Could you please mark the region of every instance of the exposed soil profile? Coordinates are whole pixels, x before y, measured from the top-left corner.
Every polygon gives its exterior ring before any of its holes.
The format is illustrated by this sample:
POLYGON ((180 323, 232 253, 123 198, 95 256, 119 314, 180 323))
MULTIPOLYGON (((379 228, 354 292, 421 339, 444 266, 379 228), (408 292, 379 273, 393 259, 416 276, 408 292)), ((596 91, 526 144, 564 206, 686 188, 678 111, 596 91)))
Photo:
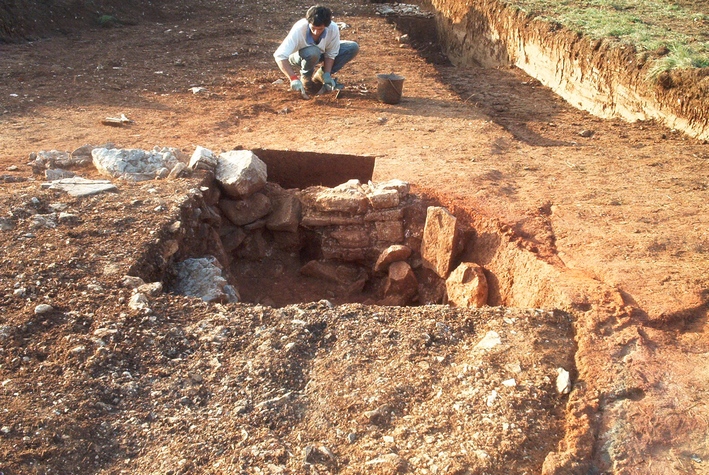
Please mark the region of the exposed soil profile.
MULTIPOLYGON (((650 120, 604 120, 574 108, 516 66, 458 64, 456 55, 475 43, 450 29, 451 42, 441 45, 430 18, 381 15, 381 4, 332 1, 343 37, 360 43, 360 55, 337 75, 345 90, 306 101, 288 91, 271 55, 292 23, 304 15, 308 2, 155 2, 4 2, 0 13, 0 201, 0 471, 6 474, 63 473, 656 473, 706 473, 709 408, 706 403, 707 305, 709 282, 709 154, 706 143, 650 120), (482 265, 490 283, 489 307, 467 310, 435 303, 406 306, 367 305, 313 292, 315 302, 278 302, 258 293, 279 269, 265 258, 232 270, 253 290, 253 303, 211 303, 156 290, 141 310, 129 306, 134 291, 124 283, 125 275, 162 283, 173 261, 214 251, 203 195, 209 189, 198 175, 138 183, 116 181, 117 191, 81 199, 43 187, 46 169, 28 164, 30 153, 110 143, 123 148, 177 147, 189 156, 198 145, 217 152, 243 149, 315 157, 369 157, 375 160, 346 171, 371 175, 375 183, 397 178, 412 184, 412 193, 449 210, 459 221, 466 246, 458 259, 482 265), (405 77, 400 104, 383 104, 377 100, 377 73, 405 77), (569 394, 556 387, 560 368, 570 373, 569 394)), ((538 45, 561 44, 612 83, 608 66, 628 57, 551 31, 529 33, 538 45)), ((662 94, 675 100, 696 89, 680 107, 704 121, 702 77, 676 75, 662 94)), ((85 178, 103 178, 88 164, 71 170, 85 178)), ((300 180, 307 167, 288 169, 280 179, 300 180)), ((481 3, 489 22, 502 5, 481 3)), ((462 4, 451 5, 457 21, 470 14, 462 4)), ((309 256, 303 252, 288 266, 301 267, 309 256)), ((305 294, 287 280, 278 289, 305 294)))

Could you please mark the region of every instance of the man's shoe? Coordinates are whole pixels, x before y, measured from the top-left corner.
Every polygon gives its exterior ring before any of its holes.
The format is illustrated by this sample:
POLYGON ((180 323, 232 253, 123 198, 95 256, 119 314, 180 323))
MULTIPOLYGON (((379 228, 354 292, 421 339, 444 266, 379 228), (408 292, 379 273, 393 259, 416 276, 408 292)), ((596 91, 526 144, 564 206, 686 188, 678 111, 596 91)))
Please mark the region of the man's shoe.
POLYGON ((319 68, 313 76, 313 81, 317 82, 320 84, 324 84, 323 75, 324 71, 321 66, 321 68, 319 68))

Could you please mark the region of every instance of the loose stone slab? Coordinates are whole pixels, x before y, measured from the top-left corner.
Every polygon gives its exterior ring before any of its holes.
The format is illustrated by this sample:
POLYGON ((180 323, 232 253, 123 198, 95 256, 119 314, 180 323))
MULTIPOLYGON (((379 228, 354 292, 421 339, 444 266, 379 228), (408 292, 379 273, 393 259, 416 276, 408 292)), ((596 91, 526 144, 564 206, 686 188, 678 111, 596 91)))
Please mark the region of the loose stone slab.
POLYGON ((474 263, 468 262, 463 262, 453 271, 446 281, 446 287, 449 305, 461 307, 478 308, 486 305, 488 297, 488 284, 482 267, 474 263))
POLYGON ((412 254, 412 250, 410 247, 403 245, 391 245, 381 253, 374 267, 374 272, 385 272, 391 263, 399 261, 404 261, 412 254))
POLYGON ((253 222, 267 215, 273 209, 269 198, 264 193, 254 193, 254 194, 242 200, 223 199, 219 201, 219 208, 232 223, 239 226, 245 225, 253 222))
POLYGON ((200 146, 197 146, 192 156, 188 165, 190 169, 195 170, 203 169, 204 170, 213 171, 216 169, 218 160, 216 155, 210 150, 200 146))
POLYGON ((246 150, 236 150, 223 153, 218 156, 215 176, 217 181, 221 184, 224 191, 228 196, 237 199, 246 198, 259 191, 266 185, 267 179, 267 167, 265 163, 256 156, 253 152, 246 150))
POLYGON ((432 206, 427 209, 427 214, 421 247, 421 252, 424 266, 434 271, 443 279, 447 279, 454 258, 455 244, 457 240, 457 229, 456 225, 457 219, 449 212, 445 208, 432 206))
POLYGON ((45 188, 60 190, 68 193, 69 195, 78 197, 94 195, 110 191, 118 191, 117 187, 108 180, 91 180, 79 177, 61 179, 56 181, 43 183, 41 186, 45 188))
POLYGON ((239 298, 234 288, 228 284, 226 280, 222 275, 222 268, 217 259, 212 256, 208 256, 203 258, 190 258, 176 264, 175 268, 177 272, 175 291, 180 294, 193 297, 197 297, 207 302, 221 301, 238 302, 239 298))

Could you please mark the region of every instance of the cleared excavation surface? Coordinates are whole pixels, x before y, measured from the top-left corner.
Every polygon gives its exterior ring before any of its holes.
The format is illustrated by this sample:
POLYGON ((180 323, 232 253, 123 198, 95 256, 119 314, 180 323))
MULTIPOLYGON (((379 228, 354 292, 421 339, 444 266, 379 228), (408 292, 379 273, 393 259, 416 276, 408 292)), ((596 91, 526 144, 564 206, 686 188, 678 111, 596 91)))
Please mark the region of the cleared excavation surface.
MULTIPOLYGON (((451 66, 431 47, 420 55, 371 4, 332 2, 337 20, 348 24, 341 36, 360 42, 361 54, 337 76, 347 86, 341 96, 303 101, 286 90, 270 54, 308 3, 171 2, 147 12, 128 0, 116 12, 127 20, 110 28, 54 22, 70 34, 26 43, 0 45, 0 174, 0 214, 17 226, 1 233, 0 400, 0 467, 4 473, 222 472, 301 473, 307 452, 317 472, 404 470, 396 457, 369 463, 393 452, 415 473, 475 473, 486 450, 495 473, 585 473, 705 473, 707 420, 705 361, 709 346, 706 329, 709 154, 706 145, 654 124, 600 120, 572 108, 519 70, 451 66), (152 246, 166 240, 176 207, 196 184, 180 180, 134 185, 119 183, 119 192, 80 200, 40 189, 41 175, 27 166, 29 152, 110 142, 126 148, 178 147, 190 154, 198 144, 216 151, 243 148, 376 156, 375 181, 399 178, 415 184, 460 217, 468 216, 478 244, 466 257, 501 277, 498 303, 518 308, 562 309, 566 312, 511 310, 511 329, 500 309, 472 312, 473 330, 461 327, 468 314, 425 308, 395 318, 387 312, 358 306, 301 308, 284 314, 266 307, 212 306, 165 294, 153 298, 149 315, 129 310, 130 291, 118 283, 132 269, 149 281, 158 278, 149 271, 161 253, 152 246), (525 380, 502 370, 510 361, 475 360, 471 348, 490 330, 519 331, 555 349, 525 380), (389 359, 392 329, 403 335, 397 345, 434 333, 438 321, 453 331, 458 341, 408 349, 409 360, 389 359), (403 102, 386 106, 376 101, 376 74, 393 72, 405 77, 403 102), (283 436, 279 408, 298 409, 298 401, 309 403, 322 417, 283 436), (560 400, 553 386, 556 368, 574 353, 573 392, 560 400), (32 215, 56 212, 52 203, 64 203, 78 221, 33 229, 32 215), (342 361, 348 352, 363 370, 347 413, 342 361), (493 388, 500 400, 538 387, 539 413, 534 405, 486 406, 493 388), (413 374, 436 389, 421 393, 435 408, 393 390, 413 374), (392 426, 371 426, 361 418, 387 399, 396 405, 392 426), (490 450, 479 422, 495 427, 502 440, 518 445, 490 450), (472 379, 483 385, 466 406, 454 401, 472 379), (296 368, 284 355, 289 342, 303 349, 296 368), (104 126, 100 121, 124 114, 134 122, 121 127, 104 126), (563 425, 532 427, 523 423, 527 409, 541 425, 564 419, 563 425), (553 334, 541 336, 537 318, 553 323, 553 334), (464 366, 494 364, 494 371, 462 372, 464 366), (388 362, 400 363, 407 372, 389 373, 388 362), (525 455, 525 440, 545 441, 525 455), (51 304, 53 312, 34 315, 40 303, 51 304), (337 457, 337 467, 328 464, 323 445, 337 457), (413 423, 431 416, 436 422, 426 429, 413 423), (493 414, 475 423, 464 414, 493 414), (481 434, 476 446, 465 446, 475 433, 481 434), (501 384, 514 377, 516 390, 501 384), (352 349, 336 346, 350 338, 352 349)), ((90 178, 96 175, 90 168, 75 171, 90 178)), ((548 349, 532 349, 541 359, 548 349)))

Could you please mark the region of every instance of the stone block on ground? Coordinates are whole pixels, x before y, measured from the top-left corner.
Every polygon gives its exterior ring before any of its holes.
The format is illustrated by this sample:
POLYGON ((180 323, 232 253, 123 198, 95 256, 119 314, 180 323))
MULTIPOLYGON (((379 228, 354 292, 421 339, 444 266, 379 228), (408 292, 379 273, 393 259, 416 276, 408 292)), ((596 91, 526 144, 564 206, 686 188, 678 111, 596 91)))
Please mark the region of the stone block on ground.
POLYGON ((216 179, 222 187, 226 195, 235 199, 242 199, 248 197, 264 188, 267 181, 267 165, 252 152, 247 150, 235 150, 220 154, 218 157, 215 175, 216 179))
POLYGON ((53 190, 60 190, 65 192, 72 196, 80 197, 94 195, 106 192, 119 190, 114 184, 107 180, 91 180, 79 177, 65 178, 41 185, 53 190))
POLYGON ((324 227, 340 225, 352 225, 365 223, 362 215, 355 215, 344 213, 329 213, 315 210, 311 208, 304 208, 301 224, 306 227, 324 227))
POLYGON ((365 215, 364 220, 368 222, 373 221, 400 221, 404 219, 404 208, 395 208, 393 209, 389 209, 370 211, 365 215))
POLYGON ((444 207, 428 207, 421 246, 421 253, 424 266, 435 271, 441 278, 445 279, 448 277, 455 255, 455 248, 458 240, 457 219, 449 212, 444 207))
POLYGON ((66 178, 72 178, 76 176, 75 173, 68 170, 62 169, 56 168, 58 169, 49 169, 45 170, 45 178, 49 181, 54 181, 66 178))
POLYGON ((488 284, 482 267, 474 263, 467 262, 463 262, 452 272, 446 281, 446 288, 448 299, 448 304, 457 307, 463 307, 478 308, 487 304, 488 294, 488 284))
POLYGON ((349 262, 362 262, 367 260, 369 248, 344 248, 332 239, 323 239, 321 250, 323 258, 327 259, 344 261, 349 262))
POLYGON ((375 264, 374 269, 375 272, 386 272, 391 263, 399 261, 404 261, 412 254, 412 250, 408 246, 402 245, 391 245, 381 253, 375 264))
POLYGON ((172 148, 162 148, 156 147, 151 151, 136 149, 118 149, 96 148, 92 150, 93 163, 99 172, 105 175, 129 181, 141 181, 150 180, 169 173, 179 162, 179 150, 172 148))
POLYGON ((403 261, 398 261, 393 263, 389 266, 388 277, 385 284, 384 293, 385 297, 395 296, 399 296, 407 300, 413 299, 418 293, 418 281, 412 269, 409 264, 403 261))
POLYGON ((217 156, 210 150, 200 146, 197 146, 190 159, 188 166, 191 170, 202 170, 215 171, 217 166, 217 156))
POLYGON ((254 222, 270 213, 272 208, 271 202, 265 194, 257 192, 244 199, 236 200, 224 198, 219 201, 219 208, 226 217, 234 224, 238 226, 242 226, 254 222))
POLYGON ((193 297, 197 297, 207 302, 233 302, 238 301, 238 295, 233 287, 230 286, 222 274, 222 267, 214 256, 208 256, 201 258, 195 258, 187 259, 175 265, 175 270, 177 274, 174 291, 179 294, 193 297))

